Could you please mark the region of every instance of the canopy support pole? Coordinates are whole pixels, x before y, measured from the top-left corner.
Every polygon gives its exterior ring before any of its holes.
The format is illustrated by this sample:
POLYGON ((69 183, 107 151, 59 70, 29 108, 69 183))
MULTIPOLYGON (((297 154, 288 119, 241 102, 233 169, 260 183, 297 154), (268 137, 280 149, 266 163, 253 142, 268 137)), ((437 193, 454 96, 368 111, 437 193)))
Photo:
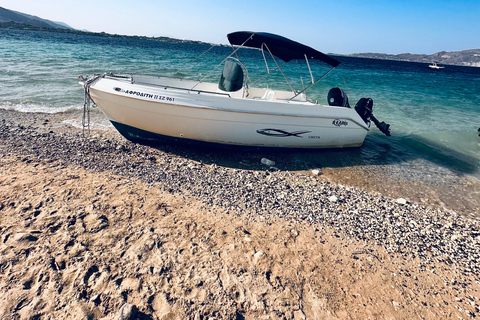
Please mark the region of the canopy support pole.
MULTIPOLYGON (((192 90, 199 84, 203 82, 204 78, 205 79, 212 73, 220 66, 231 57, 236 54, 236 53, 239 49, 243 47, 243 45, 253 37, 253 33, 251 36, 251 37, 246 40, 245 41, 242 45, 239 46, 228 56, 212 70, 200 80, 190 89, 192 90)), ((242 65, 243 67, 243 64, 242 65)))
POLYGON ((295 91, 291 84, 278 63, 275 58, 275 57, 271 52, 267 45, 266 44, 262 44, 262 52, 263 50, 263 45, 267 49, 276 65, 277 65, 278 70, 279 69, 286 81, 293 93, 294 92, 295 94, 295 91))
POLYGON ((306 54, 304 54, 305 58, 310 74, 312 82, 313 85, 314 82, 314 78, 309 64, 308 57, 307 58, 306 54))
POLYGON ((332 71, 336 68, 334 67, 332 67, 332 68, 319 78, 309 86, 295 94, 293 97, 288 100, 289 101, 293 100, 295 98, 306 91, 307 90, 313 86, 317 83, 332 71))

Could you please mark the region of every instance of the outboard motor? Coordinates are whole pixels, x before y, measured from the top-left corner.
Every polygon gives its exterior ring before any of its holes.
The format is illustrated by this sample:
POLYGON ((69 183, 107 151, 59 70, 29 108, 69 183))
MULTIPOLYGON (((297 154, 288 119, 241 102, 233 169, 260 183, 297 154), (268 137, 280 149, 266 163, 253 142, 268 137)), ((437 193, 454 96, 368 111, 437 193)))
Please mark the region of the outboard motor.
POLYGON ((228 92, 234 92, 240 90, 243 86, 244 74, 241 66, 234 61, 230 60, 226 60, 224 67, 218 86, 220 90, 228 92))
POLYGON ((355 106, 355 109, 362 119, 368 124, 369 124, 371 119, 374 123, 381 132, 388 136, 391 136, 390 129, 390 125, 385 123, 386 122, 380 122, 374 117, 372 112, 373 108, 373 100, 370 98, 361 98, 357 103, 355 106))
POLYGON ((373 100, 370 98, 361 98, 357 103, 355 106, 355 109, 362 119, 367 123, 369 123, 369 119, 372 114, 373 104, 373 100))
POLYGON ((342 90, 340 88, 336 87, 329 90, 327 97, 328 103, 331 106, 337 106, 350 108, 350 107, 346 93, 342 90))

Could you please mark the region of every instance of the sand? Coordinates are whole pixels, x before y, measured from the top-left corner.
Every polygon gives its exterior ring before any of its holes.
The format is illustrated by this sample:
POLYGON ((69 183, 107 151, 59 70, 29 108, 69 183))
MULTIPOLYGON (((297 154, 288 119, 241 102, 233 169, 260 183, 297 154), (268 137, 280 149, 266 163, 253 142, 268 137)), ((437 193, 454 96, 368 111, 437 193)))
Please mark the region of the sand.
MULTIPOLYGON (((53 159, 11 154, 3 150, 0 142, 0 273, 0 319, 119 319, 121 306, 134 306, 135 311, 131 319, 424 319, 465 319, 480 315, 480 277, 475 274, 466 274, 454 264, 434 263, 425 268, 424 261, 389 252, 382 246, 338 234, 330 225, 270 217, 262 219, 212 205, 207 207, 203 201, 182 190, 167 190, 133 177, 95 171, 86 166, 69 164, 53 159)), ((64 130, 79 130, 62 126, 49 125, 47 131, 59 134, 64 130)), ((116 136, 110 131, 99 134, 116 136)), ((38 123, 38 133, 45 129, 38 123)))

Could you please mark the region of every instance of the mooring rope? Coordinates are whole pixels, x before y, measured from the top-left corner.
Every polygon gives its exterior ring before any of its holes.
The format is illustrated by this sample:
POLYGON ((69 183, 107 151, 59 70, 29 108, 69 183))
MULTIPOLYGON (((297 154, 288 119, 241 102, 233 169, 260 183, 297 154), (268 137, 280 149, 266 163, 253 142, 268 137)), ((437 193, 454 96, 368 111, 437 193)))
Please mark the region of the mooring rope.
POLYGON ((83 82, 84 90, 84 103, 82 121, 82 128, 83 126, 82 134, 84 138, 85 136, 85 130, 87 127, 88 131, 88 135, 90 135, 90 116, 91 102, 94 102, 93 101, 90 96, 90 86, 100 79, 104 75, 94 75, 93 77, 89 79, 82 76, 81 75, 78 79, 83 82))
POLYGON ((83 126, 82 133, 83 137, 85 137, 85 128, 88 127, 88 135, 90 135, 90 103, 91 99, 89 95, 89 89, 85 84, 85 92, 84 103, 82 121, 82 128, 83 126))

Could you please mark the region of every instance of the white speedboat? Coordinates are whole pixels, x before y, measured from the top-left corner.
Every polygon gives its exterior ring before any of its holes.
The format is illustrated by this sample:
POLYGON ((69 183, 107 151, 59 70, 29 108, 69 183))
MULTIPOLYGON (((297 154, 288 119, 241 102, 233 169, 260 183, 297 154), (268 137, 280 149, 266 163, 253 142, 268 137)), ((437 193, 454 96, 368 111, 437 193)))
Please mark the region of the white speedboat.
POLYGON ((444 66, 439 66, 437 62, 433 62, 433 63, 429 65, 429 68, 436 69, 444 69, 444 66))
POLYGON ((378 122, 373 116, 371 110, 373 103, 372 99, 362 98, 353 109, 349 106, 347 97, 341 89, 333 87, 328 94, 328 105, 320 105, 306 97, 305 92, 336 67, 340 62, 312 48, 280 36, 268 33, 236 32, 226 35, 234 51, 225 60, 219 83, 211 83, 177 78, 130 74, 106 74, 80 79, 85 90, 86 104, 90 98, 98 106, 121 134, 131 141, 184 141, 237 146, 279 148, 318 148, 357 147, 362 145, 372 120, 385 134, 390 135, 388 124, 378 122), (315 59, 331 65, 330 70, 316 80, 312 77, 312 84, 302 90, 277 90, 271 85, 265 88, 251 86, 248 80, 248 70, 237 57, 237 51, 242 47, 256 48, 270 54, 278 69, 285 76, 277 59, 287 62, 297 59, 305 60, 310 70, 309 60, 315 59))

